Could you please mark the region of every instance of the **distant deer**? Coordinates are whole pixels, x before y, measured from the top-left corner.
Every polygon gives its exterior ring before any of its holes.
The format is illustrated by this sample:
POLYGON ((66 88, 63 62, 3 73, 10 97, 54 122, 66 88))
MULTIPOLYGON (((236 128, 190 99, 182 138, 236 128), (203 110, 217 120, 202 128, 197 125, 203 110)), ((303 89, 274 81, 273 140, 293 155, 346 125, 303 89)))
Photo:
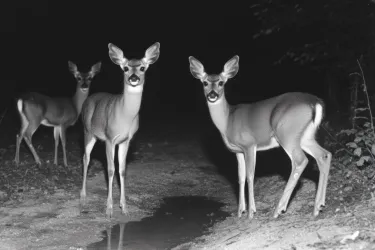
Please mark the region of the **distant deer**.
POLYGON ((77 70, 77 66, 73 63, 69 61, 68 64, 70 70, 73 74, 77 82, 74 96, 70 98, 66 97, 51 97, 35 92, 28 93, 17 100, 17 107, 21 121, 21 128, 16 141, 16 150, 15 163, 19 165, 19 152, 22 139, 24 139, 31 151, 37 164, 41 166, 41 161, 32 144, 32 137, 34 133, 40 125, 48 126, 54 128, 55 151, 54 164, 57 165, 59 138, 60 137, 62 143, 64 160, 64 165, 68 166, 66 155, 66 129, 74 124, 77 120, 81 112, 82 105, 89 94, 89 90, 91 82, 94 77, 100 70, 101 66, 101 61, 94 65, 88 73, 82 73, 77 70))
POLYGON ((225 98, 224 87, 225 83, 236 75, 239 69, 239 57, 235 56, 225 64, 222 72, 217 75, 208 75, 205 71, 204 67, 195 57, 189 57, 191 74, 203 83, 206 98, 211 117, 222 137, 228 149, 236 154, 238 163, 239 189, 239 197, 238 218, 246 211, 245 198, 245 180, 247 180, 249 200, 248 219, 252 218, 256 210, 253 186, 256 158, 256 152, 281 146, 287 152, 292 164, 292 171, 282 196, 274 212, 274 219, 286 210, 291 194, 308 162, 304 151, 316 159, 320 172, 318 188, 315 201, 314 216, 318 215, 321 207, 325 205, 326 190, 332 154, 320 146, 315 139, 315 134, 323 118, 323 103, 318 97, 305 93, 287 93, 265 100, 250 104, 230 105, 225 98))
POLYGON ((86 185, 87 171, 91 152, 97 140, 98 139, 105 142, 106 148, 107 165, 109 178, 108 179, 109 184, 106 214, 108 217, 112 217, 113 211, 112 190, 112 186, 115 169, 114 160, 115 150, 115 146, 119 144, 118 151, 119 170, 121 191, 120 205, 123 214, 127 214, 125 195, 125 184, 124 180, 125 176, 126 159, 130 142, 132 138, 137 131, 139 126, 139 113, 145 81, 145 74, 149 66, 158 60, 160 52, 160 44, 157 42, 146 50, 144 58, 140 60, 135 59, 129 60, 124 57, 122 50, 110 43, 108 44, 109 52, 109 56, 112 62, 120 66, 124 73, 123 90, 122 94, 115 95, 107 93, 97 93, 89 97, 83 106, 82 113, 82 119, 84 126, 84 141, 85 151, 83 159, 83 183, 80 195, 81 199, 81 208, 85 204, 86 196, 86 185))

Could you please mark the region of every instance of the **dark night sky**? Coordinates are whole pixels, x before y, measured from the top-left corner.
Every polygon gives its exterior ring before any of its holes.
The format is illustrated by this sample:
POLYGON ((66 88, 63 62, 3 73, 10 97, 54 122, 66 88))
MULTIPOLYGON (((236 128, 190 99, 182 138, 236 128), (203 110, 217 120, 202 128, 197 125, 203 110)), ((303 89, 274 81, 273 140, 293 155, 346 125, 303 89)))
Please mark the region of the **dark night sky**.
MULTIPOLYGON (((40 0, 18 3, 16 11, 16 23, 11 30, 6 30, 8 35, 6 54, 12 66, 5 77, 16 79, 16 84, 10 84, 6 95, 11 96, 19 92, 28 90, 39 91, 50 95, 71 94, 74 90, 74 80, 68 69, 67 60, 75 62, 80 70, 85 70, 98 61, 102 61, 102 71, 94 80, 91 92, 104 91, 115 93, 121 92, 121 84, 122 72, 119 67, 111 62, 108 56, 107 45, 110 41, 122 49, 126 57, 143 57, 145 50, 156 41, 161 42, 161 52, 159 60, 148 69, 143 103, 144 109, 151 110, 160 104, 175 109, 194 112, 204 104, 204 99, 199 81, 192 77, 189 70, 188 56, 193 55, 203 63, 208 73, 219 73, 226 61, 236 54, 240 55, 240 69, 238 75, 228 82, 227 89, 228 100, 233 103, 245 101, 253 101, 290 91, 310 91, 309 83, 303 79, 313 79, 300 74, 271 66, 272 60, 280 57, 283 41, 272 39, 254 41, 252 37, 258 25, 250 15, 250 5, 221 4, 204 5, 191 1, 172 1, 168 3, 159 4, 140 1, 136 4, 129 5, 129 1, 113 2, 78 1, 74 2, 40 0)), ((15 12, 11 11, 7 14, 13 18, 15 12)))

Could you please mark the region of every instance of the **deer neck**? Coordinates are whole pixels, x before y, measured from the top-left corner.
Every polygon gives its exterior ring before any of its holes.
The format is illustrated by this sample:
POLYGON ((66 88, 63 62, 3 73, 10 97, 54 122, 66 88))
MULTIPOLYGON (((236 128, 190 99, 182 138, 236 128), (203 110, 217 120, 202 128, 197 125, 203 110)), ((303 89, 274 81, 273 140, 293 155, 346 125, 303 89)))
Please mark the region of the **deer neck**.
POLYGON ((79 116, 81 112, 82 108, 82 106, 84 102, 87 98, 88 97, 89 91, 85 92, 81 91, 81 90, 78 86, 75 93, 75 95, 73 97, 73 102, 75 109, 76 107, 77 115, 79 116))
POLYGON ((124 88, 123 95, 121 100, 124 113, 131 116, 136 116, 139 112, 141 104, 143 89, 143 84, 140 85, 136 87, 131 86, 125 82, 124 84, 124 88))
POLYGON ((229 115, 230 111, 230 106, 226 99, 224 93, 223 95, 219 100, 214 103, 207 102, 208 104, 209 111, 212 119, 214 123, 218 129, 222 134, 225 134, 227 128, 229 115))

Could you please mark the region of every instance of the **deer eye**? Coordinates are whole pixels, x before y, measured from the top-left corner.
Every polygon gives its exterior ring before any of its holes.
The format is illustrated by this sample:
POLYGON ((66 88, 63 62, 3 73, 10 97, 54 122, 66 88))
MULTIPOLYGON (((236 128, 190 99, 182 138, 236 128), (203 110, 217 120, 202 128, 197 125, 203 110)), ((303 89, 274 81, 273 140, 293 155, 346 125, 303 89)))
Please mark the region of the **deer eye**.
POLYGON ((205 87, 208 86, 208 82, 206 81, 204 81, 203 84, 205 87))
POLYGON ((124 73, 125 72, 129 71, 129 68, 128 67, 124 67, 123 71, 124 69, 124 73))
POLYGON ((219 81, 219 86, 222 87, 223 85, 223 81, 219 81))
POLYGON ((145 67, 142 66, 140 69, 140 71, 144 72, 145 71, 145 67))

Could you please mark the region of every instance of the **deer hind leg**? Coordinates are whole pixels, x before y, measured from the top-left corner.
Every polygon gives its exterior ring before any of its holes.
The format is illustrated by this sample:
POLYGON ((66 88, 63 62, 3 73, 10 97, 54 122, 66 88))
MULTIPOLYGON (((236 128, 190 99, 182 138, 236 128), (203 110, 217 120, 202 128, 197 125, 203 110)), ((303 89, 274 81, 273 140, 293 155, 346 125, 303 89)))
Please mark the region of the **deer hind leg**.
POLYGON ((120 201, 120 205, 123 214, 128 214, 128 212, 126 206, 125 187, 125 179, 126 161, 127 155, 130 142, 130 139, 129 139, 119 145, 118 152, 119 170, 120 182, 121 190, 120 201))
POLYGON ((288 155, 291 160, 292 170, 286 186, 277 206, 274 213, 274 218, 276 218, 284 211, 286 211, 287 206, 292 193, 299 179, 305 168, 308 163, 308 159, 304 153, 300 145, 301 135, 289 136, 294 133, 292 133, 284 131, 283 136, 278 138, 281 146, 282 146, 288 155))
POLYGON ((304 151, 312 156, 317 162, 318 167, 320 172, 319 177, 318 189, 316 194, 314 210, 313 215, 317 216, 322 208, 322 206, 325 206, 326 191, 332 155, 331 153, 323 148, 317 143, 315 139, 315 135, 316 127, 311 123, 308 127, 301 141, 301 145, 304 151))
POLYGON ((248 215, 248 219, 251 219, 256 211, 256 209, 254 197, 254 179, 256 160, 256 152, 257 148, 256 146, 252 146, 247 150, 245 154, 246 170, 246 176, 248 187, 248 196, 249 204, 248 215))
POLYGON ((84 144, 85 152, 83 158, 83 179, 82 188, 80 194, 80 203, 81 207, 85 205, 86 201, 86 187, 87 175, 88 167, 90 160, 90 156, 93 148, 95 144, 97 139, 91 134, 87 132, 85 132, 84 135, 84 144))
POLYGON ((55 144, 54 157, 54 164, 57 165, 58 163, 58 151, 59 141, 59 137, 61 133, 61 127, 54 127, 54 140, 55 144))
POLYGON ((107 160, 108 180, 108 186, 109 184, 108 192, 107 205, 106 214, 108 218, 111 218, 113 214, 113 208, 112 191, 113 181, 115 170, 114 160, 115 148, 115 144, 112 143, 108 141, 106 141, 106 154, 107 160))
POLYGON ((246 173, 246 169, 245 158, 243 153, 237 153, 236 155, 238 163, 238 168, 239 188, 239 200, 238 215, 239 219, 241 217, 243 212, 246 211, 245 194, 245 189, 246 173))
POLYGON ((32 137, 35 132, 39 126, 40 124, 40 122, 36 121, 31 121, 30 120, 29 125, 26 130, 24 136, 24 138, 29 148, 33 155, 35 160, 38 165, 41 165, 41 161, 32 143, 32 137))
POLYGON ((17 166, 19 163, 19 157, 20 145, 27 129, 29 125, 29 123, 25 115, 22 113, 22 102, 19 101, 17 105, 21 105, 21 108, 19 108, 21 111, 19 111, 21 123, 21 126, 19 134, 16 135, 16 149, 15 162, 17 166))

